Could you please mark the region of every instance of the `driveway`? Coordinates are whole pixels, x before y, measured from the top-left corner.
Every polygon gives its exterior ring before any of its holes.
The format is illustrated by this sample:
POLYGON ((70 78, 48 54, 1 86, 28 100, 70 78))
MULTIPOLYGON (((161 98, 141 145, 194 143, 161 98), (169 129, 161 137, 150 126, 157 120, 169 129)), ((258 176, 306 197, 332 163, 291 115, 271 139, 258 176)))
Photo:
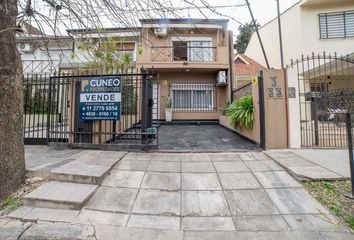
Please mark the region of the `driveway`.
MULTIPOLYGON (((215 153, 179 154, 157 153, 128 153, 116 164, 91 197, 80 210, 67 210, 23 207, 11 215, 23 221, 34 221, 30 224, 7 218, 0 220, 0 239, 3 239, 6 233, 20 234, 22 239, 51 239, 55 237, 69 239, 122 239, 126 240, 141 239, 151 240, 216 239, 353 239, 353 235, 349 232, 347 227, 333 216, 318 202, 293 178, 276 163, 264 154, 256 152, 244 153, 215 153)), ((92 151, 84 155, 92 163, 102 157, 108 159, 117 156, 116 152, 97 153, 92 151)))
POLYGON ((159 128, 159 150, 166 151, 203 151, 214 152, 237 151, 258 150, 259 148, 254 144, 246 140, 235 133, 218 125, 161 125, 159 128))

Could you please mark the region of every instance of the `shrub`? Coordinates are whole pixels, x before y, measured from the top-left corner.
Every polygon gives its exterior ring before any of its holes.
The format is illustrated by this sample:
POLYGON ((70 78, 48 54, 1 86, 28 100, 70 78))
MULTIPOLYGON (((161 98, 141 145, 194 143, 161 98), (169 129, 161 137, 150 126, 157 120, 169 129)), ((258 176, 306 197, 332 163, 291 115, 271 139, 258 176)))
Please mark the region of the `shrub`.
POLYGON ((253 114, 254 110, 253 105, 253 97, 251 96, 246 96, 234 101, 226 110, 227 114, 231 119, 231 123, 234 128, 245 128, 252 129, 253 127, 254 116, 253 114))

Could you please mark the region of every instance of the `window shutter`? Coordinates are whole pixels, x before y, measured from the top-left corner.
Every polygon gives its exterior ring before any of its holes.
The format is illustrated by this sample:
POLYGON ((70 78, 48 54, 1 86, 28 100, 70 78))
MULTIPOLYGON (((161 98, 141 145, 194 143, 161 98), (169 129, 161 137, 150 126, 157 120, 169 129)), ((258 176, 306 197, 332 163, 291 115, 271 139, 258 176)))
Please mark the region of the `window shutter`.
POLYGON ((342 38, 350 37, 354 37, 354 11, 349 11, 347 12, 325 13, 319 14, 320 36, 321 39, 342 38))

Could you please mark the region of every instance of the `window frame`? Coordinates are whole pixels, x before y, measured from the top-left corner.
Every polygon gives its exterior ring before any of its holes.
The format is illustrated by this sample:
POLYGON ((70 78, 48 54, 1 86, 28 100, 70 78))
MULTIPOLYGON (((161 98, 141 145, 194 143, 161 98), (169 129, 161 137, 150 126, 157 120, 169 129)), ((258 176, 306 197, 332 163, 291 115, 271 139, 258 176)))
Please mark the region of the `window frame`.
POLYGON ((354 36, 354 30, 350 30, 352 31, 350 33, 353 35, 348 35, 349 28, 354 28, 354 19, 353 21, 353 25, 348 25, 347 19, 347 15, 351 16, 350 17, 350 18, 354 18, 354 10, 349 10, 347 11, 330 12, 324 13, 320 13, 318 14, 318 18, 319 36, 320 40, 333 39, 342 39, 353 38, 354 36), (343 35, 338 35, 332 34, 335 36, 329 36, 331 35, 328 28, 329 23, 328 22, 328 17, 330 16, 343 16, 343 19, 341 23, 335 26, 336 27, 330 30, 332 31, 337 30, 341 28, 341 31, 343 31, 343 35), (325 23, 321 22, 322 18, 324 18, 325 23), (325 28, 325 32, 322 31, 323 28, 325 28))
POLYGON ((211 112, 215 110, 215 84, 211 83, 206 83, 203 82, 199 83, 175 83, 171 84, 170 95, 172 97, 173 103, 173 112, 211 112), (195 107, 194 104, 194 96, 195 98, 194 92, 196 92, 197 91, 206 91, 210 92, 211 98, 211 103, 209 107, 195 107), (190 96, 190 101, 189 106, 185 107, 180 107, 176 108, 174 102, 174 91, 188 91, 190 96))

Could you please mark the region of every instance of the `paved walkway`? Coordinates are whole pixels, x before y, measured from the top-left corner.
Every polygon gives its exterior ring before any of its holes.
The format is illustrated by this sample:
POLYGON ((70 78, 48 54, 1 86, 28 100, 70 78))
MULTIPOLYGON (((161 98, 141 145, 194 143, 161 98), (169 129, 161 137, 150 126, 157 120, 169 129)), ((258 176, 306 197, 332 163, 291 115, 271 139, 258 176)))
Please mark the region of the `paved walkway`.
MULTIPOLYGON (((132 240, 137 239, 153 240, 196 239, 210 240, 237 239, 354 239, 347 227, 334 217, 303 188, 301 184, 288 174, 282 167, 262 153, 248 152, 249 153, 196 154, 128 153, 118 153, 119 157, 125 155, 114 167, 81 209, 76 210, 57 208, 41 208, 34 206, 24 206, 0 221, 0 239, 76 239, 132 240)), ((91 164, 97 160, 112 162, 117 153, 113 152, 99 152, 91 151, 85 155, 91 164)), ((71 166, 83 166, 73 162, 71 166)), ((76 196, 75 191, 71 191, 72 196, 76 196)), ((74 161, 87 160, 81 158, 74 161)))
POLYGON ((298 149, 296 150, 274 150, 266 151, 265 153, 283 167, 291 174, 300 181, 317 180, 341 180, 350 178, 350 172, 348 150, 340 149, 298 149))

